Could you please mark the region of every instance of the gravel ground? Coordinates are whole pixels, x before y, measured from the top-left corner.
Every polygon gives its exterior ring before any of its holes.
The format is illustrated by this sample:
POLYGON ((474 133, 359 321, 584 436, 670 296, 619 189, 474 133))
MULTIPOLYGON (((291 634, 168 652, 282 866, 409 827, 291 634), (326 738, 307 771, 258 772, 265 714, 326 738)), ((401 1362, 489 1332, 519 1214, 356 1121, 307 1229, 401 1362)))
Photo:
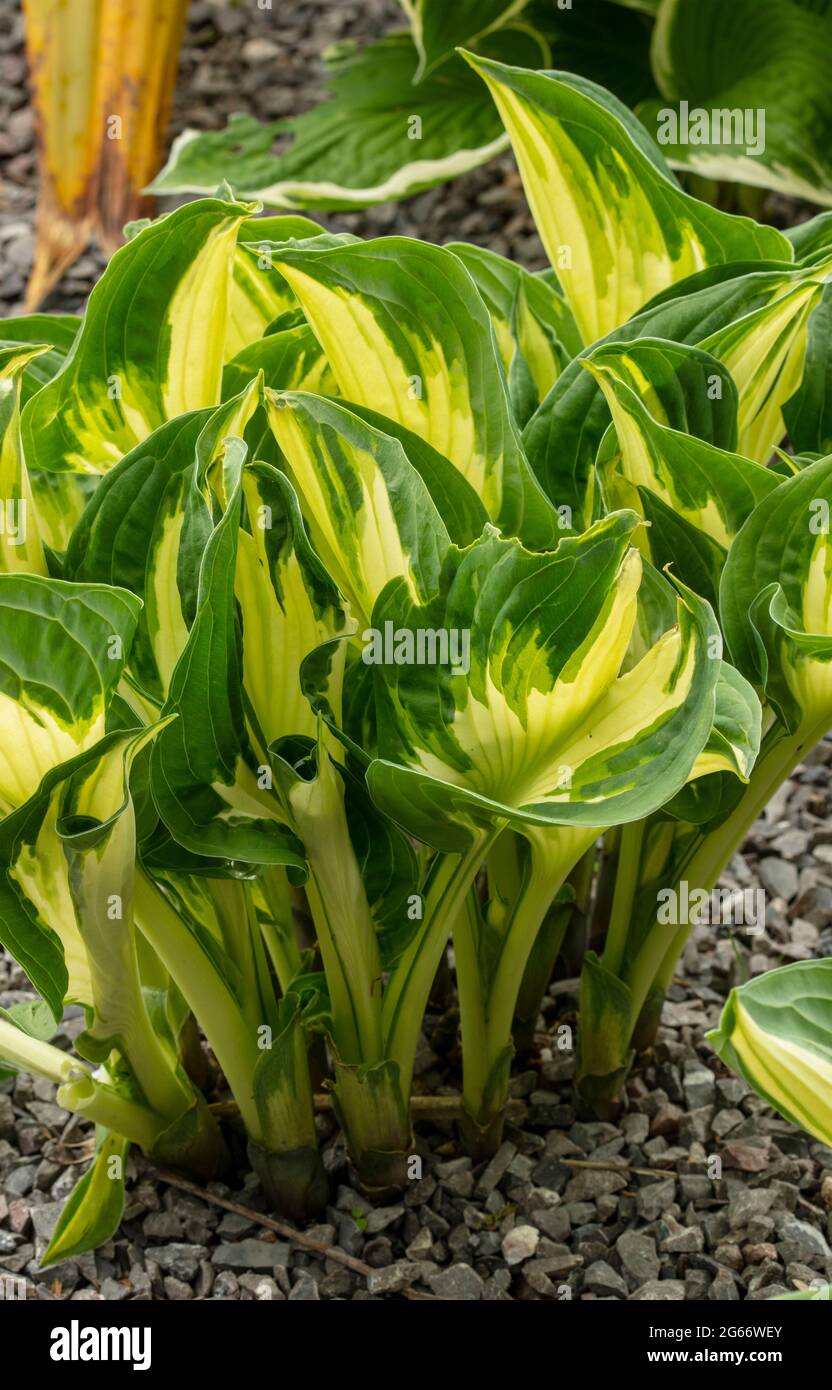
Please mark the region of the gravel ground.
MULTIPOLYGON (((775 799, 722 880, 728 888, 766 888, 767 932, 733 941, 725 928, 702 928, 694 933, 670 996, 653 1060, 633 1073, 619 1123, 587 1123, 573 1109, 570 1056, 558 1053, 553 1034, 559 1021, 574 1021, 574 982, 560 982, 546 1000, 534 1062, 514 1080, 515 1114, 500 1152, 488 1165, 473 1168, 456 1144, 452 1125, 417 1126, 423 1173, 397 1205, 374 1209, 352 1188, 342 1144, 328 1115, 318 1119, 336 1199, 324 1223, 305 1233, 318 1249, 303 1248, 256 1219, 266 1206, 252 1174, 239 1192, 212 1184, 212 1196, 249 1209, 242 1214, 155 1179, 131 1162, 126 1216, 117 1237, 95 1252, 42 1272, 37 1264, 65 1199, 91 1155, 92 1132, 56 1106, 51 1084, 22 1076, 0 1085, 0 1273, 26 1278, 30 1297, 76 1299, 374 1299, 405 1294, 467 1300, 548 1299, 761 1300, 832 1273, 832 1151, 782 1121, 722 1067, 703 1040, 741 968, 755 974, 782 963, 832 953, 832 828, 828 769, 832 744, 824 744, 775 799), (720 1156, 723 1176, 709 1177, 708 1157, 720 1156)), ((217 127, 235 110, 248 109, 266 119, 306 108, 319 96, 320 50, 335 39, 375 37, 400 15, 392 0, 304 0, 267 10, 193 0, 171 130, 217 127)), ((329 227, 370 235, 402 232, 441 242, 456 237, 487 244, 537 270, 545 261, 509 157, 405 203, 325 218, 329 227)), ((0 1, 0 314, 18 312, 33 251, 34 157, 19 14, 11 0, 0 1)), ((453 1095, 460 1087, 453 1017, 430 1016, 416 1084, 424 1094, 453 1095)), ((104 262, 93 249, 70 270, 44 307, 61 312, 79 311, 104 262)), ((0 955, 0 1007, 28 997, 23 973, 0 955)), ((67 1043, 83 1024, 71 1009, 62 1029, 67 1043)), ((772 199, 769 210, 779 220, 796 213, 772 199)))

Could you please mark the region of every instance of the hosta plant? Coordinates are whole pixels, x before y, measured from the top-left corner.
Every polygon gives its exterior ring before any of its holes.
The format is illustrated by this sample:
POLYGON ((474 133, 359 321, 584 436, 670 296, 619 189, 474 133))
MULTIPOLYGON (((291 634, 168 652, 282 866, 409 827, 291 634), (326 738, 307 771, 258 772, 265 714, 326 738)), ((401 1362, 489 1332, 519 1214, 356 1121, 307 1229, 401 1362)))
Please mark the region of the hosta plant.
POLYGON ((827 361, 817 316, 832 257, 827 218, 786 235, 690 198, 618 102, 600 89, 467 55, 506 125, 554 271, 538 276, 476 247, 333 235, 300 216, 270 217, 222 192, 138 227, 110 263, 80 320, 11 319, 0 332, 0 458, 4 498, 0 586, 0 799, 0 938, 26 971, 41 1001, 0 1019, 0 1057, 58 1081, 61 1100, 99 1125, 98 1158, 69 1203, 48 1258, 101 1241, 117 1224, 126 1145, 205 1175, 246 1150, 273 1203, 300 1220, 326 1203, 327 1177, 316 1138, 315 1090, 329 1088, 353 1166, 370 1193, 402 1186, 414 1151, 410 1099, 424 1010, 452 942, 462 1041, 461 1139, 479 1159, 501 1136, 514 1046, 529 1048, 541 998, 562 945, 582 962, 577 1079, 584 1104, 614 1105, 639 1047, 648 1043, 691 922, 662 920, 662 894, 710 889, 766 799, 832 722, 829 509, 832 462, 825 454, 827 361), (86 1011, 74 1058, 48 1040, 68 1002, 86 1011), (226 1085, 238 1117, 221 1137, 213 1101, 226 1085))

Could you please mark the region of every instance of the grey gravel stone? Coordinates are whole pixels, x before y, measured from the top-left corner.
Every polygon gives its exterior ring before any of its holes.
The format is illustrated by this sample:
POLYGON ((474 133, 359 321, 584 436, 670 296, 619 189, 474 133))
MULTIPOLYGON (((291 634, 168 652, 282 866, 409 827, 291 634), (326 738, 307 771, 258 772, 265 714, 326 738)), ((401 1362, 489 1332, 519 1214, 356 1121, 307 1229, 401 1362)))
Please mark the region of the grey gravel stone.
POLYGON ((655 1241, 648 1235, 633 1231, 623 1233, 618 1239, 615 1247, 621 1261, 622 1269, 638 1285, 657 1279, 660 1269, 660 1262, 656 1249, 655 1241))
POLYGON ((777 1199, 777 1193, 770 1188, 752 1188, 735 1191, 730 1197, 728 1211, 729 1220, 733 1228, 745 1227, 752 1219, 767 1216, 777 1199))
POLYGON ((405 1208, 402 1204, 394 1206, 374 1208, 366 1216, 366 1230, 369 1235, 380 1233, 396 1222, 404 1215, 405 1208))
POLYGON ((206 1256, 205 1247, 181 1243, 172 1243, 167 1245, 154 1247, 147 1252, 149 1256, 163 1272, 181 1280, 189 1281, 196 1277, 200 1260, 206 1256))
POLYGON ((710 1301, 739 1301, 739 1294, 736 1282, 728 1270, 721 1270, 714 1279, 709 1290, 708 1297, 710 1301))
POLYGON ((604 1297, 618 1297, 627 1298, 629 1292, 627 1284, 623 1278, 605 1261, 599 1260, 590 1265, 585 1274, 583 1286, 585 1290, 592 1292, 604 1297))
POLYGON ((683 1281, 670 1279, 666 1280, 652 1280, 646 1283, 633 1293, 629 1295, 629 1301, 681 1301, 685 1299, 685 1285, 683 1281))
POLYGON ((271 1271, 278 1266, 288 1267, 291 1257, 291 1247, 283 1242, 268 1242, 252 1238, 247 1238, 235 1243, 223 1243, 216 1248, 212 1255, 212 1262, 219 1268, 238 1270, 271 1271))
POLYGON ((780 1241, 780 1253, 786 1263, 796 1260, 810 1260, 814 1258, 826 1259, 832 1256, 829 1244, 822 1232, 806 1221, 790 1217, 782 1221, 778 1230, 780 1241))
POLYGON ((651 1182, 639 1189, 636 1198, 636 1203, 639 1214, 649 1221, 656 1220, 675 1199, 675 1193, 676 1183, 674 1178, 667 1178, 655 1182, 651 1182))
POLYGON ((798 887, 798 873, 796 867, 791 863, 776 857, 768 857, 760 860, 757 867, 760 878, 766 890, 774 897, 790 901, 797 895, 798 887))
POLYGON ((611 1171, 591 1169, 581 1169, 568 1182, 564 1195, 566 1202, 580 1202, 595 1201, 599 1196, 615 1193, 627 1186, 627 1179, 624 1173, 619 1174, 611 1171))
POLYGON ((479 1274, 467 1263, 458 1263, 445 1270, 427 1277, 431 1292, 443 1298, 459 1301, 473 1301, 482 1299, 484 1282, 479 1274))
POLYGON ((373 1272, 367 1276, 367 1288, 370 1293, 377 1294, 397 1292, 415 1282, 423 1272, 421 1262, 401 1260, 373 1272))
POLYGON ((497 1187, 515 1156, 517 1151, 516 1145, 504 1140, 496 1154, 491 1159, 477 1181, 475 1190, 477 1195, 485 1197, 497 1187))
POLYGON ((695 1109, 713 1104, 716 1090, 716 1083, 714 1075, 708 1068, 698 1065, 693 1065, 690 1069, 686 1069, 682 1082, 682 1086, 687 1104, 690 1109, 695 1109))
POLYGON ((320 1293, 316 1282, 307 1272, 301 1272, 298 1277, 289 1294, 289 1301, 320 1301, 320 1293))

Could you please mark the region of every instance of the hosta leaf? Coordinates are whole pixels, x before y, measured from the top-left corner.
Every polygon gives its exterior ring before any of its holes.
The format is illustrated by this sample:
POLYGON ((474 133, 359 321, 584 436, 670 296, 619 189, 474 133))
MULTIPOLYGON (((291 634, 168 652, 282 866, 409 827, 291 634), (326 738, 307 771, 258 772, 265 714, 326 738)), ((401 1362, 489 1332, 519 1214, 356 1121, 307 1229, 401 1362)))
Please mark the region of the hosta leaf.
POLYGON ((350 402, 344 404, 348 410, 373 428, 400 441, 409 462, 420 476, 430 495, 454 544, 464 547, 479 537, 488 521, 488 515, 477 493, 453 465, 421 437, 399 423, 365 406, 350 402))
POLYGON ((731 991, 718 1028, 706 1036, 717 1052, 759 1095, 785 1117, 827 1145, 832 1141, 832 959, 796 963, 773 970, 731 991))
POLYGON ((143 601, 129 670, 139 688, 159 706, 164 702, 172 672, 186 641, 195 610, 197 568, 211 527, 207 506, 193 486, 196 468, 206 468, 229 435, 243 433, 258 404, 261 389, 256 381, 216 410, 193 411, 164 424, 132 451, 102 480, 71 539, 63 570, 69 579, 123 585, 143 601))
POLYGON ((237 230, 251 206, 208 199, 182 207, 150 224, 116 254, 93 291, 80 330, 61 370, 24 408, 22 422, 24 448, 31 467, 103 474, 170 417, 219 402, 229 287, 237 230))
POLYGON ((452 7, 440 0, 399 0, 410 21, 413 39, 419 54, 419 66, 415 80, 419 81, 427 74, 442 63, 460 46, 468 46, 489 32, 500 28, 528 7, 529 0, 456 0, 452 7))
POLYGON ((271 244, 287 241, 302 240, 320 235, 324 229, 305 217, 288 216, 248 217, 239 229, 229 292, 228 315, 225 333, 225 359, 233 358, 246 346, 259 340, 269 324, 279 315, 294 306, 296 302, 287 284, 271 267, 271 244))
POLYGON ((493 252, 463 243, 450 243, 446 248, 458 256, 469 271, 489 310, 508 383, 514 418, 523 426, 551 388, 562 370, 581 350, 583 345, 570 310, 558 293, 543 280, 493 252))
POLYGON ((351 842, 358 861, 370 910, 375 923, 383 968, 390 970, 421 924, 420 874, 418 861, 409 839, 389 820, 380 813, 370 798, 364 781, 342 769, 342 775, 346 784, 345 805, 351 842))
POLYGON ((367 777, 374 799, 397 821, 431 843, 439 843, 448 824, 532 823, 591 827, 643 816, 681 787, 711 731, 718 669, 707 653, 708 637, 717 631, 710 610, 692 595, 679 604, 678 621, 627 674, 619 676, 635 626, 641 570, 639 554, 628 546, 636 522, 631 513, 616 513, 542 557, 491 534, 459 555, 442 597, 422 611, 409 603, 402 585, 385 590, 372 618, 379 637, 375 668, 379 701, 379 761, 372 763, 367 777), (446 633, 450 658, 431 656, 425 640, 421 665, 417 645, 419 632, 446 633), (413 653, 408 663, 407 633, 413 653))
POLYGON ((693 345, 644 336, 627 342, 608 340, 583 355, 586 367, 598 378, 598 369, 621 382, 637 395, 644 408, 662 425, 713 445, 721 450, 736 451, 738 435, 738 391, 728 368, 710 353, 693 345))
POLYGON ((762 720, 762 708, 752 686, 733 666, 723 661, 720 666, 713 726, 708 742, 694 764, 691 779, 727 771, 742 781, 747 781, 754 766, 760 748, 762 720))
MULTIPOLYGON (((669 291, 605 340, 620 347, 643 338, 671 340, 678 344, 702 345, 736 321, 742 321, 813 277, 813 272, 781 266, 757 270, 751 265, 703 272, 669 291)), ((599 446, 609 424, 610 412, 600 389, 579 359, 567 367, 524 431, 523 440, 532 466, 546 492, 559 505, 570 505, 586 525, 591 517, 593 470, 599 446)), ((721 436, 714 441, 726 448, 721 436)), ((666 396, 666 409, 672 398, 666 396)))
POLYGON ((438 592, 440 571, 450 543, 447 531, 424 483, 409 462, 400 442, 372 427, 339 403, 299 392, 267 395, 269 418, 295 486, 318 554, 350 604, 359 626, 369 623, 376 598, 390 580, 403 576, 416 602, 425 602, 438 592))
POLYGON ((46 574, 46 564, 39 531, 38 520, 20 438, 20 399, 22 379, 28 366, 44 353, 43 347, 21 345, 20 347, 0 348, 0 571, 46 574))
POLYGON ((136 956, 132 911, 132 887, 135 846, 134 812, 128 789, 129 768, 138 751, 158 731, 154 729, 111 734, 48 772, 36 793, 1 824, 0 831, 0 932, 58 1018, 65 1000, 83 1005, 87 1011, 87 1030, 75 1045, 82 1054, 102 1062, 115 1045, 130 1059, 149 1104, 172 1119, 188 1100, 175 1075, 172 1055, 160 1065, 144 1006, 136 956))
POLYGON ((133 810, 127 787, 130 766, 138 750, 156 731, 148 730, 135 734, 113 734, 48 774, 37 793, 3 823, 0 844, 3 880, 0 890, 0 916, 5 940, 19 941, 24 948, 22 962, 40 987, 56 939, 66 969, 65 996, 68 1002, 81 1004, 90 1012, 82 1050, 102 1061, 114 1045, 140 1053, 147 1048, 147 1027, 136 960, 132 918, 132 880, 135 849, 133 810))
POLYGON ((510 411, 506 386, 487 310, 466 270, 451 252, 404 238, 385 239, 318 251, 301 247, 281 253, 275 262, 294 290, 322 346, 344 397, 375 409, 418 434, 453 463, 482 498, 492 519, 507 533, 520 535, 531 547, 555 543, 558 533, 557 516, 542 494, 526 462, 510 411))
POLYGON ((794 247, 796 258, 800 260, 812 257, 828 250, 832 244, 832 212, 823 212, 786 230, 786 235, 794 247))
POLYGON ((262 337, 251 343, 229 360, 223 370, 222 393, 224 400, 240 393, 262 371, 264 386, 282 390, 298 389, 334 393, 335 382, 319 342, 308 325, 304 324, 262 337))
MULTIPOLYGON (((285 827, 286 814, 272 792, 266 751, 272 739, 307 732, 314 726, 300 683, 300 666, 307 653, 340 634, 345 624, 336 591, 309 547, 289 484, 265 464, 244 471, 245 449, 240 440, 230 440, 221 459, 208 471, 221 514, 206 545, 200 568, 197 610, 187 641, 172 676, 166 711, 179 715, 154 747, 151 766, 152 791, 161 815, 177 841, 194 852, 249 862, 303 866, 301 848, 285 827)), ((337 716, 343 643, 334 643, 329 704, 337 716)))
POLYGON ((92 1164, 73 1189, 62 1210, 48 1246, 41 1259, 41 1268, 89 1251, 106 1242, 116 1233, 122 1217, 125 1191, 125 1165, 131 1142, 121 1136, 108 1131, 101 1138, 92 1164))
POLYGON ((243 678, 252 742, 263 760, 272 742, 290 735, 314 736, 317 722, 302 688, 301 670, 308 655, 327 643, 330 664, 328 692, 331 713, 337 721, 340 716, 340 674, 346 654, 343 645, 333 640, 347 632, 347 620, 337 588, 308 541, 296 496, 285 478, 267 465, 257 464, 246 470, 242 482, 248 525, 238 534, 235 591, 241 614, 243 657, 243 678))
POLYGON ((106 712, 117 687, 134 632, 140 605, 132 594, 114 588, 70 584, 38 577, 0 574, 0 815, 24 804, 48 771, 94 745, 104 735, 106 712))
POLYGON ((40 344, 46 349, 43 353, 31 359, 24 368, 21 380, 21 405, 25 404, 32 395, 54 377, 65 361, 81 323, 81 317, 74 315, 40 314, 30 314, 0 321, 0 348, 10 347, 14 344, 29 345, 40 344))
POLYGON ((757 503, 777 488, 778 480, 763 467, 680 430, 672 429, 655 419, 638 394, 621 374, 619 351, 612 345, 595 350, 584 362, 600 384, 611 410, 621 453, 621 473, 627 484, 619 495, 614 478, 609 486, 616 505, 632 505, 632 489, 647 488, 678 515, 726 549, 757 503))
MULTIPOLYGON (((649 527, 644 543, 657 570, 670 572, 716 609, 718 605, 720 580, 727 553, 724 546, 699 529, 648 487, 637 486, 637 504, 633 502, 634 508, 642 514, 649 527)), ((609 488, 610 492, 617 497, 632 497, 631 489, 626 485, 609 488)))
MULTIPOLYGON (((249 116, 235 115, 222 132, 186 131, 174 141, 168 161, 151 186, 155 192, 211 193, 221 178, 232 172, 235 187, 275 208, 354 209, 412 194, 479 166, 508 146, 498 117, 461 59, 453 56, 436 72, 416 86, 412 85, 419 57, 408 34, 393 34, 356 52, 340 53, 330 67, 330 99, 292 120, 261 124, 249 116), (276 137, 288 131, 294 136, 288 148, 277 155, 270 152, 276 137)), ((506 31, 498 36, 500 51, 508 50, 514 61, 536 65, 544 58, 540 40, 527 33, 506 31)))
POLYGON ((610 106, 612 100, 602 88, 574 80, 570 75, 537 73, 472 56, 468 59, 486 81, 511 137, 535 222, 585 342, 592 343, 628 319, 660 291, 704 267, 736 261, 768 258, 791 260, 792 247, 780 232, 718 211, 684 193, 661 165, 657 150, 651 159, 610 106))
POLYGON ((699 344, 723 362, 730 370, 739 391, 738 448, 740 454, 765 464, 786 433, 783 408, 799 387, 803 377, 809 321, 823 294, 823 284, 810 281, 796 286, 770 304, 719 330, 699 344))
POLYGON ((798 390, 783 407, 783 417, 792 445, 800 452, 824 454, 832 451, 832 285, 826 284, 820 301, 809 319, 803 379, 798 390))
POLYGON ((798 0, 707 0, 665 0, 659 10, 652 43, 652 65, 660 88, 670 107, 656 101, 639 112, 649 130, 665 132, 665 153, 671 161, 707 177, 749 184, 832 205, 832 162, 828 141, 832 104, 824 59, 832 41, 832 10, 826 5, 816 14, 798 0), (679 114, 681 97, 687 102, 688 120, 668 120, 668 110, 679 114))
POLYGON ((832 724, 832 549, 829 532, 829 515, 832 504, 832 458, 825 458, 809 465, 785 481, 757 507, 734 540, 721 580, 721 613, 727 643, 735 665, 770 699, 789 730, 832 724))
MULTIPOLYGON (((223 373, 223 400, 243 391, 255 378, 260 377, 265 387, 280 390, 300 390, 337 394, 337 386, 322 348, 308 324, 304 323, 269 334, 246 347, 226 364, 223 373)), ((281 466, 282 462, 265 407, 260 405, 245 435, 252 457, 281 466)))

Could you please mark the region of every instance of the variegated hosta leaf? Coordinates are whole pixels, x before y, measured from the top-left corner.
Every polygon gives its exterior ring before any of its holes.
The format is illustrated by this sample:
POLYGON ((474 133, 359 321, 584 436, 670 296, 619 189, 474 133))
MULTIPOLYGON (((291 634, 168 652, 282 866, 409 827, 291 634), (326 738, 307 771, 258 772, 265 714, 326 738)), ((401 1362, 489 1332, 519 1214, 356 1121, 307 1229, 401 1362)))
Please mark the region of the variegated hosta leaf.
POLYGON ((826 284, 821 300, 809 319, 803 378, 799 388, 783 408, 783 417, 792 446, 801 453, 816 453, 822 455, 832 451, 832 284, 826 284))
POLYGON ((228 314, 225 335, 225 361, 233 358, 247 346, 261 338, 272 321, 297 304, 286 282, 271 267, 271 244, 300 240, 319 236, 324 229, 303 216, 248 217, 239 228, 229 291, 228 314))
POLYGON ((530 0, 456 0, 451 7, 442 0, 399 0, 410 22, 413 39, 419 54, 419 66, 414 80, 419 81, 451 56, 456 48, 470 45, 488 33, 499 29, 522 13, 528 6, 530 0))
POLYGON ((827 1145, 832 1144, 832 959, 799 962, 774 970, 731 991, 717 1029, 705 1035, 722 1059, 743 1077, 752 1089, 783 1116, 827 1145))
POLYGON ((729 772, 741 781, 747 782, 759 752, 761 737, 762 709, 750 683, 730 664, 724 661, 720 664, 720 673, 716 691, 716 702, 713 728, 705 748, 697 759, 691 774, 691 780, 719 772, 729 772))
POLYGON ((275 262, 294 290, 322 346, 343 396, 378 411, 418 434, 452 462, 481 497, 492 519, 508 534, 517 534, 533 548, 553 544, 558 538, 558 519, 530 472, 510 412, 506 386, 487 310, 466 270, 451 252, 404 238, 389 238, 343 247, 318 250, 299 248, 282 252, 275 262))
MULTIPOLYGON (((242 484, 248 525, 238 531, 235 592, 241 613, 243 680, 252 744, 261 761, 265 761, 270 744, 289 735, 314 736, 317 724, 301 682, 301 668, 311 652, 347 633, 347 620, 338 591, 307 539, 297 500, 285 478, 267 465, 255 464, 244 472, 242 484)), ((346 653, 342 643, 331 647, 328 698, 332 718, 340 722, 341 674, 346 653)))
POLYGON ((44 353, 45 347, 22 345, 18 347, 0 348, 0 572, 21 572, 45 575, 47 571, 38 522, 20 437, 20 397, 22 377, 28 365, 44 353))
POLYGON ((222 394, 224 400, 241 392, 262 371, 265 387, 283 390, 304 390, 336 394, 336 384, 330 368, 319 342, 307 324, 301 324, 282 331, 271 333, 252 342, 227 362, 222 376, 222 394))
POLYGON ((42 1268, 96 1248, 114 1236, 121 1222, 124 1206, 127 1155, 130 1148, 130 1141, 115 1133, 104 1131, 91 1166, 76 1185, 63 1207, 48 1246, 39 1263, 42 1268))
POLYGON ((36 313, 0 320, 0 348, 38 344, 44 346, 44 351, 40 356, 32 358, 23 370, 21 381, 21 406, 56 374, 65 361, 81 323, 81 317, 74 315, 40 314, 36 313))
POLYGON ((463 548, 479 537, 488 522, 488 515, 479 496, 454 465, 421 437, 401 424, 365 406, 350 402, 344 404, 350 413, 374 429, 399 441, 409 462, 420 476, 443 521, 452 542, 463 548))
POLYGON ((204 470, 221 449, 227 436, 243 434, 261 399, 257 380, 217 409, 189 412, 158 428, 103 478, 72 537, 65 561, 64 573, 73 580, 121 584, 139 597, 143 602, 129 665, 130 676, 143 694, 160 707, 165 700, 172 673, 186 642, 195 610, 199 561, 211 528, 208 506, 194 485, 196 470, 204 470))
MULTIPOLYGON (((337 394, 337 385, 320 344, 308 324, 304 323, 271 333, 248 346, 226 364, 223 373, 223 400, 242 391, 256 378, 260 377, 265 387, 280 390, 300 390, 337 394)), ((245 435, 252 457, 282 467, 282 461, 265 408, 260 405, 245 435)))
POLYGON ((306 243, 318 248, 353 244, 361 239, 350 233, 329 233, 312 221, 300 216, 286 215, 247 218, 238 233, 232 276, 229 287, 229 318, 226 333, 224 359, 226 363, 249 347, 256 347, 263 338, 288 328, 302 326, 305 321, 297 299, 285 278, 275 267, 275 260, 282 250, 306 243))
POLYGON ((0 919, 4 936, 22 939, 28 959, 36 962, 35 984, 46 972, 49 988, 55 983, 47 971, 57 940, 66 973, 65 999, 85 1007, 88 1027, 74 1042, 78 1053, 102 1064, 116 1048, 128 1065, 140 1097, 158 1115, 172 1124, 193 1107, 194 1094, 178 1063, 172 1038, 151 1025, 140 980, 133 917, 133 879, 136 849, 134 812, 128 782, 132 760, 158 731, 158 727, 108 735, 88 751, 51 772, 36 794, 0 826, 0 919))
POLYGON ((79 332, 62 369, 26 406, 21 417, 24 448, 30 469, 105 473, 160 425, 174 416, 219 402, 229 292, 238 226, 252 210, 250 205, 208 199, 185 206, 147 226, 114 256, 92 294, 79 332))
POLYGON ((490 312, 500 355, 506 373, 514 418, 522 427, 554 384, 561 371, 580 352, 583 345, 572 315, 564 299, 543 279, 491 251, 463 243, 449 243, 446 248, 454 252, 467 268, 490 312))
POLYGON ((298 393, 267 393, 269 419, 297 491, 315 548, 346 599, 359 626, 368 626, 376 599, 389 581, 403 577, 413 601, 424 604, 439 591, 441 569, 450 545, 447 530, 423 480, 411 465, 400 442, 365 423, 346 406, 313 395, 298 393))
MULTIPOLYGON (((599 387, 578 359, 567 367, 524 431, 523 442, 534 470, 548 496, 559 505, 572 506, 577 526, 589 523, 592 517, 594 467, 598 450, 610 419, 609 409, 599 387)), ((814 277, 814 271, 784 266, 757 270, 751 264, 739 267, 717 267, 668 290, 652 305, 608 336, 604 343, 633 344, 643 338, 671 340, 678 345, 706 346, 720 330, 746 318, 814 277)), ((711 441, 735 450, 738 445, 716 434, 711 441)), ((708 416, 700 417, 699 429, 706 425, 708 416)), ((673 397, 663 393, 666 409, 673 397)), ((687 420, 676 427, 688 429, 687 420)), ((676 423, 669 413, 667 423, 676 423)))
POLYGON ((332 640, 345 633, 345 620, 335 588, 309 546, 289 483, 264 464, 244 469, 245 449, 240 441, 227 441, 224 456, 206 470, 201 483, 209 485, 222 512, 206 545, 199 572, 199 591, 195 619, 172 677, 165 711, 179 715, 154 746, 151 769, 154 798, 161 816, 179 843, 195 852, 258 863, 302 865, 301 847, 285 829, 286 812, 273 792, 267 747, 275 738, 309 733, 315 726, 301 686, 300 665, 309 653, 329 640, 326 703, 337 718, 345 644, 332 640))
POLYGON ((585 342, 592 343, 626 321, 660 291, 705 267, 741 260, 792 259, 792 247, 780 232, 718 211, 684 193, 647 139, 635 139, 631 125, 620 120, 620 106, 604 89, 565 73, 539 74, 470 55, 468 60, 486 81, 511 138, 535 222, 585 342))
POLYGON ((823 2, 823 13, 813 13, 799 0, 686 0, 665 0, 659 9, 652 44, 652 65, 664 99, 638 110, 648 129, 661 137, 667 158, 708 178, 723 179, 777 191, 815 203, 832 204, 832 164, 827 135, 832 119, 832 107, 825 58, 832 44, 832 10, 823 2))
MULTIPOLYGON (((664 814, 676 817, 688 825, 700 826, 723 819, 738 801, 755 765, 761 746, 763 713, 761 704, 752 686, 733 666, 723 660, 717 687, 713 728, 707 743, 694 765, 687 785, 665 805, 664 814)), ((648 920, 655 919, 655 892, 648 920)), ((651 882, 653 875, 642 872, 642 881, 651 882)))
POLYGON ((757 507, 734 540, 722 577, 720 606, 725 635, 733 661, 774 706, 788 730, 818 737, 832 724, 832 545, 830 541, 830 510, 832 506, 832 456, 812 463, 785 481, 757 507))
POLYGON ((670 428, 652 416, 640 395, 632 388, 621 369, 622 352, 613 345, 596 349, 583 363, 596 378, 610 406, 620 451, 621 487, 613 473, 607 490, 616 505, 631 505, 638 509, 638 488, 650 490, 677 515, 726 549, 757 503, 770 494, 778 485, 778 479, 762 466, 680 430, 670 428))
POLYGON ((22 805, 36 790, 45 773, 95 745, 104 734, 107 711, 122 673, 138 619, 139 599, 121 589, 65 583, 36 576, 0 575, 0 816, 22 805))
POLYGON ((782 409, 799 388, 803 377, 809 321, 823 294, 823 284, 809 279, 755 312, 719 330, 699 344, 723 362, 730 370, 739 391, 738 448, 740 454, 765 464, 787 432, 782 409))
POLYGON ((581 360, 597 378, 597 367, 607 370, 635 393, 655 420, 675 431, 689 435, 727 451, 736 452, 738 400, 737 388, 727 367, 706 350, 689 344, 645 336, 629 341, 608 340, 584 354, 581 360))
MULTIPOLYGON (((187 130, 174 141, 168 161, 151 186, 154 192, 212 194, 221 177, 232 176, 235 188, 276 208, 351 209, 405 197, 477 167, 507 148, 508 141, 498 116, 479 83, 460 57, 452 56, 429 78, 413 86, 419 56, 408 34, 392 34, 364 48, 338 51, 328 66, 331 97, 298 117, 261 124, 249 115, 233 115, 225 129, 214 133, 187 130), (271 151, 276 137, 289 131, 293 141, 277 155, 271 151)), ((487 50, 534 67, 547 60, 547 45, 532 31, 511 29, 483 40, 487 50)))
MULTIPOLYGON (((0 937, 46 1000, 55 1018, 60 1018, 65 997, 92 1006, 94 993, 90 963, 77 920, 70 881, 68 860, 57 828, 67 785, 75 771, 86 777, 99 760, 115 756, 122 762, 124 735, 112 732, 49 768, 34 793, 0 823, 0 937)), ((107 901, 99 906, 106 917, 107 901)))
POLYGON ((614 513, 578 538, 563 539, 554 554, 534 555, 492 533, 455 558, 442 597, 422 610, 410 603, 403 584, 385 591, 372 617, 377 638, 364 657, 375 665, 379 711, 379 760, 372 764, 367 777, 374 799, 391 817, 431 844, 452 833, 454 849, 464 842, 465 826, 500 823, 596 827, 643 817, 681 788, 711 732, 718 665, 708 655, 708 639, 717 633, 712 611, 692 594, 679 601, 677 622, 626 675, 620 674, 636 623, 642 560, 629 544, 637 522, 632 513, 614 513))

